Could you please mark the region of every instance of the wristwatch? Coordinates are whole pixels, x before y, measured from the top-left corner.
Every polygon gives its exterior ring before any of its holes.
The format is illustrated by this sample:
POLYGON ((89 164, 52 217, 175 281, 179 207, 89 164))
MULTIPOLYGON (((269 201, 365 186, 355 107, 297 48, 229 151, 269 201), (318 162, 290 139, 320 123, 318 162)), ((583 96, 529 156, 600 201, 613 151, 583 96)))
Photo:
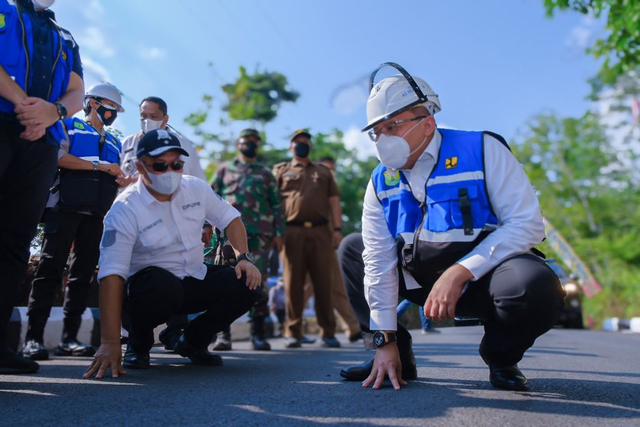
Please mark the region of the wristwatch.
POLYGON ((66 108, 63 104, 59 103, 57 103, 53 104, 57 107, 58 117, 59 115, 59 120, 62 120, 66 118, 68 114, 68 112, 66 108))
POLYGON ((93 169, 91 170, 95 171, 98 171, 99 162, 97 161, 92 161, 92 165, 93 169))
POLYGON ((373 342, 376 348, 381 347, 390 342, 397 342, 397 336, 395 332, 376 331, 373 336, 373 342))
POLYGON ((237 257, 237 262, 239 262, 243 260, 246 260, 252 263, 255 261, 254 255, 249 252, 247 252, 242 254, 237 257))

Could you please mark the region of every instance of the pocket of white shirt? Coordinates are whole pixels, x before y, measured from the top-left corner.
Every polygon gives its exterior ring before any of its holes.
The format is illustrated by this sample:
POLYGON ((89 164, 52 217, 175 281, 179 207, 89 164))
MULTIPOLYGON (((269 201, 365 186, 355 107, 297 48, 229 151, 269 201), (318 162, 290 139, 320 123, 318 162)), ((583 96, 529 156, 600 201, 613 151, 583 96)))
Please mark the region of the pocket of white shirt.
POLYGON ((163 237, 168 237, 168 231, 165 225, 158 225, 140 235, 140 241, 144 247, 153 248, 161 247, 163 242, 162 241, 163 237))

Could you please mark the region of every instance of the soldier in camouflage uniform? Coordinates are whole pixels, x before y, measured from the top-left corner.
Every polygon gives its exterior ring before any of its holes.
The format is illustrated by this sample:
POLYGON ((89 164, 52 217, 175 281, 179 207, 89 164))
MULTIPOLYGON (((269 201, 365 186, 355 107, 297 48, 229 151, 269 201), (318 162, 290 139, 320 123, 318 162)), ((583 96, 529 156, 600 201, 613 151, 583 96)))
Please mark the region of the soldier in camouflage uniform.
MULTIPOLYGON (((259 133, 254 129, 246 129, 241 132, 237 142, 238 158, 220 166, 212 183, 213 190, 221 196, 240 212, 247 232, 249 248, 254 257, 254 263, 262 275, 264 293, 268 274, 268 260, 271 249, 281 250, 284 230, 284 221, 281 209, 280 193, 272 173, 267 167, 256 161, 256 155, 261 139, 259 133)), ((252 338, 253 348, 257 350, 270 350, 270 344, 265 340, 264 326, 265 318, 269 316, 268 297, 265 291, 263 298, 256 302, 252 310, 252 338)), ((219 334, 213 349, 220 350, 231 349, 230 333, 228 329, 219 334)), ((233 251, 226 251, 223 246, 223 257, 233 256, 233 251)), ((224 240, 223 245, 229 244, 224 240)))

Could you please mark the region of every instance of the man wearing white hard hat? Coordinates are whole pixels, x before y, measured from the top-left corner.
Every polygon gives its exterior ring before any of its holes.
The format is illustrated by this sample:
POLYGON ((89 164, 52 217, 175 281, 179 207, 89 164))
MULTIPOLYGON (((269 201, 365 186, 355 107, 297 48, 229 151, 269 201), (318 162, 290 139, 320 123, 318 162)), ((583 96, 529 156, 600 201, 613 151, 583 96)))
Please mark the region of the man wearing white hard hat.
POLYGON ((553 327, 562 309, 564 294, 556 276, 533 247, 544 239, 544 228, 537 197, 525 173, 502 137, 490 132, 470 132, 437 128, 434 116, 441 108, 439 98, 427 83, 410 75, 396 63, 385 63, 371 76, 371 90, 367 106, 367 131, 374 142, 381 163, 374 170, 365 195, 361 234, 346 236, 339 250, 339 258, 350 300, 362 326, 366 329, 365 346, 376 349, 375 358, 363 364, 344 368, 340 373, 346 380, 363 380, 363 386, 379 389, 387 376, 396 390, 418 376, 409 332, 397 323, 396 306, 400 296, 422 306, 428 318, 477 317, 484 323, 485 334, 479 348, 480 355, 489 367, 491 384, 502 389, 527 391, 529 384, 517 364, 538 337, 553 327), (384 66, 396 68, 401 74, 374 83, 375 74, 384 66))
POLYGON ((90 88, 85 95, 84 107, 85 121, 74 117, 63 120, 65 138, 61 141, 58 156, 59 176, 49 196, 44 218, 42 257, 34 278, 28 306, 29 321, 22 355, 33 360, 48 360, 49 354, 44 345, 44 331, 57 290, 62 289, 62 277, 73 244, 73 250, 69 270, 69 280, 65 288, 63 332, 61 342, 55 350, 55 355, 92 357, 96 350, 92 346, 79 342, 77 336, 81 323, 81 318, 87 306, 91 280, 99 259, 99 245, 102 234, 104 216, 110 208, 118 193, 118 183, 125 177, 119 166, 122 149, 120 141, 105 129, 116 120, 118 113, 124 112, 121 93, 113 84, 101 83, 90 88))

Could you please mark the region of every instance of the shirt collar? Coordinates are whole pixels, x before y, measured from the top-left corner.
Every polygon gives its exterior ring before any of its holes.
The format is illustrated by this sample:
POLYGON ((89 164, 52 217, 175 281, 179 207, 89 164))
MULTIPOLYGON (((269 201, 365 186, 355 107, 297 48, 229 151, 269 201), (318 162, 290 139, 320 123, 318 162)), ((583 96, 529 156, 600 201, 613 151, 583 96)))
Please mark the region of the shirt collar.
POLYGON ((299 165, 303 167, 305 167, 309 165, 313 165, 313 163, 314 162, 310 161, 306 164, 297 160, 294 157, 291 162, 292 166, 294 166, 294 167, 299 165))

